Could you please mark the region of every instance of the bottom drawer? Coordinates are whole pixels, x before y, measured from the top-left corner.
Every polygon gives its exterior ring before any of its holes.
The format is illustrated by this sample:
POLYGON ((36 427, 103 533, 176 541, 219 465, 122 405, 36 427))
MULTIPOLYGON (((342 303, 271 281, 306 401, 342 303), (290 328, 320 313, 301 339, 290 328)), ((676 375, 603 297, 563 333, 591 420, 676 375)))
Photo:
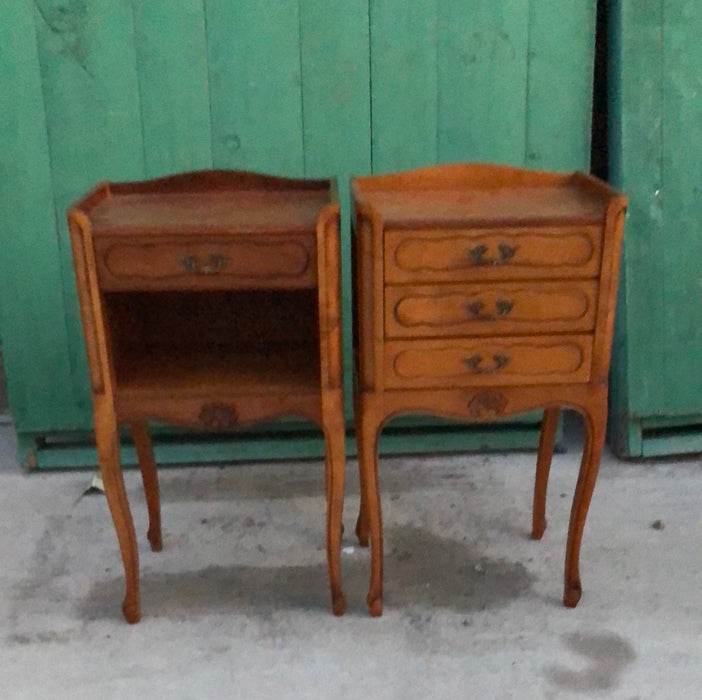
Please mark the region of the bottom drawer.
POLYGON ((586 383, 590 378, 592 343, 592 335, 575 335, 571 336, 542 336, 451 340, 389 341, 384 346, 384 374, 386 388, 439 388, 490 385, 526 385, 572 383, 586 383))

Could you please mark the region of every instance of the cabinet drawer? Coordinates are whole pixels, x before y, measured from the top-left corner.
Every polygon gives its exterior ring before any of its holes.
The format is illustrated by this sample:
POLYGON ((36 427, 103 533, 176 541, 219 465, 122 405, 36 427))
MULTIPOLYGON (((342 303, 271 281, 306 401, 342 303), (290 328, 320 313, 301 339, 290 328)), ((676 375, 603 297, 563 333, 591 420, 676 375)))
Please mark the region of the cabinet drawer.
POLYGON ((590 377, 592 337, 588 335, 568 336, 537 336, 456 340, 431 340, 389 341, 384 346, 384 375, 387 388, 447 388, 490 385, 519 385, 587 382, 590 377))
POLYGON ((430 282, 450 282, 517 279, 596 277, 599 271, 601 252, 601 229, 596 226, 575 226, 571 227, 536 227, 522 228, 391 230, 386 231, 384 244, 385 278, 389 283, 430 282))
POLYGON ((416 337, 482 335, 513 335, 591 331, 594 327, 597 295, 597 281, 502 283, 429 286, 388 286, 385 290, 385 333, 387 337, 416 337))
POLYGON ((134 240, 102 238, 96 240, 96 258, 100 287, 105 290, 252 288, 263 286, 267 288, 293 288, 314 286, 316 281, 315 256, 315 237, 312 233, 289 235, 248 235, 232 237, 223 236, 201 237, 187 240, 149 237, 149 243, 134 240))

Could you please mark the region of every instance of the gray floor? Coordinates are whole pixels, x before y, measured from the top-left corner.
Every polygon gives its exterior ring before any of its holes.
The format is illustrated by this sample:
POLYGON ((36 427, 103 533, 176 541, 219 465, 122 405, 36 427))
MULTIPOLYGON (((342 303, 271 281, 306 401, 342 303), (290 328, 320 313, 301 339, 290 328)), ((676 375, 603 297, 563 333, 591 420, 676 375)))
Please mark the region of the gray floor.
POLYGON ((702 698, 702 465, 699 458, 651 463, 621 463, 605 455, 586 530, 581 560, 584 594, 578 609, 566 610, 560 604, 565 533, 579 456, 579 434, 568 431, 569 451, 554 458, 548 513, 550 525, 541 543, 528 539, 534 454, 384 458, 382 468, 386 545, 385 615, 370 620, 363 605, 370 557, 356 545, 351 531, 358 502, 354 461, 349 464, 343 561, 348 613, 340 620, 329 614, 323 544, 322 464, 315 462, 252 465, 235 468, 172 468, 161 471, 165 551, 151 554, 146 543, 144 504, 137 472, 125 475, 140 539, 143 622, 130 627, 119 616, 123 574, 104 496, 83 495, 90 472, 23 474, 17 466, 9 426, 0 426, 0 630, 0 698, 570 698, 702 698))

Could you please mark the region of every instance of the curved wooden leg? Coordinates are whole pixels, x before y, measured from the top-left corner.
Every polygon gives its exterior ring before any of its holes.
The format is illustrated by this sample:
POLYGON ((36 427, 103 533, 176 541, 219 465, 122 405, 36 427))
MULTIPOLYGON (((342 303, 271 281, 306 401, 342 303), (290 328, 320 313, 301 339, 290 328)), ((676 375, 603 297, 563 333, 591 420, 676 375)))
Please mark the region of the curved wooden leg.
POLYGON ((359 519, 370 535, 371 549, 371 575, 367 603, 370 615, 374 617, 382 615, 383 567, 383 545, 381 504, 378 481, 377 444, 380 421, 372 405, 361 403, 361 412, 356 414, 359 468, 361 477, 361 489, 363 496, 363 509, 359 519))
POLYGON ((137 455, 142 478, 149 517, 149 526, 147 535, 152 551, 162 551, 162 541, 159 487, 157 469, 153 454, 152 444, 145 420, 130 423, 132 437, 137 455))
POLYGON ((596 480, 605 439, 606 425, 606 398, 604 405, 595 409, 589 408, 584 412, 585 429, 585 441, 582 461, 572 506, 566 550, 564 592, 563 602, 566 607, 575 607, 581 598, 582 592, 579 570, 579 555, 584 527, 596 480))
POLYGON ((139 583, 139 572, 138 553, 134 528, 127 497, 119 457, 119 441, 115 416, 112 407, 100 402, 96 398, 95 421, 95 430, 98 459, 105 493, 117 534, 126 577, 126 589, 122 609, 125 619, 130 623, 137 623, 140 618, 139 583))
MULTIPOLYGON (((325 501, 328 505, 330 501, 331 495, 332 480, 331 473, 332 466, 329 451, 330 450, 326 449, 325 458, 325 501)), ((343 536, 345 530, 343 520, 341 523, 341 536, 343 536)), ((345 444, 344 446, 344 465, 345 463, 345 444)), ((345 434, 345 427, 344 429, 344 436, 345 434)), ((326 443, 326 436, 325 438, 325 445, 326 443)))
POLYGON ((345 428, 342 416, 340 421, 331 422, 324 428, 326 444, 326 488, 327 514, 326 542, 329 580, 331 591, 333 613, 338 616, 343 615, 346 609, 346 600, 342 589, 340 563, 345 472, 345 428))
POLYGON ((329 446, 329 442, 325 428, 325 477, 324 481, 325 489, 325 500, 328 505, 331 495, 331 486, 332 482, 331 477, 331 470, 332 466, 331 457, 329 446))
POLYGON ((547 523, 545 515, 547 488, 558 425, 559 407, 549 407, 544 410, 540 434, 533 500, 532 531, 532 538, 536 540, 541 539, 546 528, 547 523))
MULTIPOLYGON (((369 523, 367 508, 362 487, 361 489, 360 504, 358 517, 355 530, 360 546, 364 547, 368 547, 370 542, 369 535, 370 524, 369 523)), ((359 472, 360 470, 360 460, 359 462, 359 472)))
POLYGON ((368 512, 365 493, 363 486, 363 474, 361 461, 361 450, 362 436, 360 414, 361 416, 361 403, 359 399, 355 406, 355 417, 356 415, 355 427, 360 488, 360 500, 359 511, 355 529, 355 532, 359 542, 362 547, 368 547, 370 542, 369 537, 370 526, 368 516, 368 512))

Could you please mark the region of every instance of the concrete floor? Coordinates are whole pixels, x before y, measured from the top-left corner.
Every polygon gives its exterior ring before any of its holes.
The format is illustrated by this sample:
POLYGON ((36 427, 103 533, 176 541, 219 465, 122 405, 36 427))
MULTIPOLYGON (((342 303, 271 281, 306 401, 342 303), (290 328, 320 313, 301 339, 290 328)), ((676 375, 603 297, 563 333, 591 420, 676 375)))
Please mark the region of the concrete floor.
POLYGON ((555 456, 548 503, 549 528, 540 543, 528 539, 534 454, 510 454, 383 458, 381 471, 386 537, 385 613, 381 619, 369 619, 364 604, 369 566, 369 552, 359 549, 352 534, 357 501, 356 462, 349 463, 343 559, 344 582, 349 604, 346 616, 338 619, 329 614, 323 536, 322 464, 314 461, 219 468, 171 468, 161 471, 165 551, 151 554, 145 536, 145 509, 138 472, 128 471, 126 479, 140 540, 143 622, 131 627, 119 617, 123 583, 117 544, 103 495, 81 495, 90 480, 90 472, 24 474, 17 465, 9 425, 0 426, 0 697, 5 698, 487 698, 549 698, 696 699, 702 697, 702 467, 700 458, 625 464, 605 455, 586 530, 581 559, 584 595, 577 609, 564 609, 560 602, 566 528, 579 459, 579 435, 567 428, 568 452, 555 456))

